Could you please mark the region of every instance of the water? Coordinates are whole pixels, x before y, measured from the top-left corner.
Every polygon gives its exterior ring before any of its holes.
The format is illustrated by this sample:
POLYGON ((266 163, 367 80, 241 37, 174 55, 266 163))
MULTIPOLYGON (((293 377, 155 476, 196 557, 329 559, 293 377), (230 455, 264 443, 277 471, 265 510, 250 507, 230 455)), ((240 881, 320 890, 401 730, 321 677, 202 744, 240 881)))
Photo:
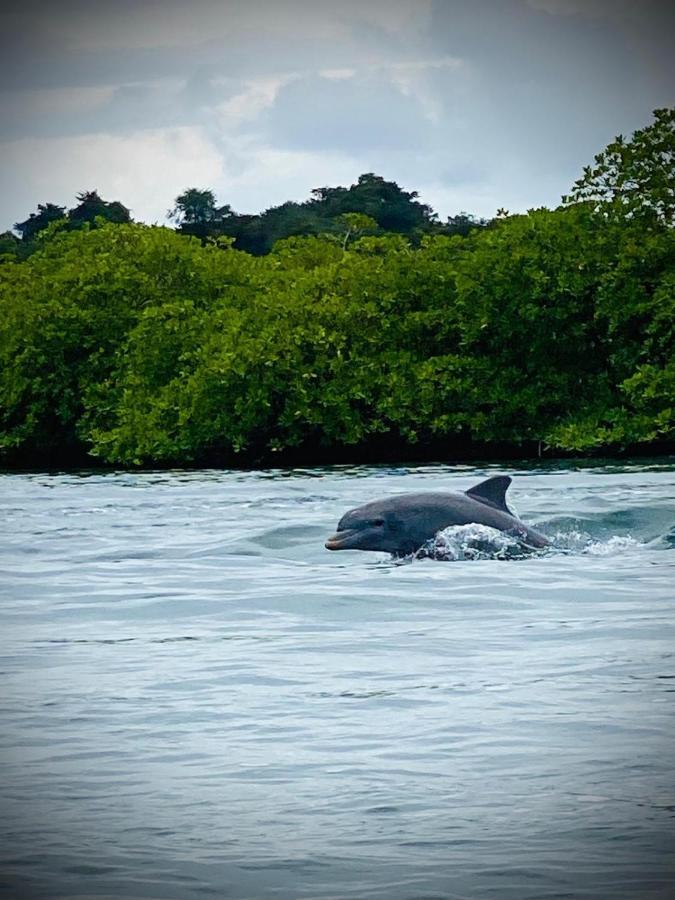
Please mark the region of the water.
POLYGON ((672 896, 675 873, 675 806, 673 694, 675 687, 675 464, 648 464, 515 470, 509 500, 523 519, 553 538, 554 548, 520 555, 499 535, 451 529, 438 539, 435 558, 395 563, 383 554, 326 551, 322 543, 346 508, 404 490, 463 489, 500 470, 463 467, 346 467, 292 471, 0 476, 1 586, 0 873, 3 895, 12 898, 360 898, 496 898, 664 898, 672 896))

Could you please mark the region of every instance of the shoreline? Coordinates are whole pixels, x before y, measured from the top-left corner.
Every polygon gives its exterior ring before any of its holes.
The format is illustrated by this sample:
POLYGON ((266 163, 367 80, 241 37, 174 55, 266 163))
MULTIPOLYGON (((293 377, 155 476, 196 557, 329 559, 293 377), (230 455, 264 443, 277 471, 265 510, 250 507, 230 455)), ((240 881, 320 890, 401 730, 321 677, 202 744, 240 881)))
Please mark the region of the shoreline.
POLYGON ((270 452, 238 459, 233 456, 212 455, 193 461, 154 462, 135 465, 109 464, 85 454, 69 460, 57 453, 41 455, 24 462, 0 461, 0 475, 9 474, 105 473, 120 472, 140 473, 149 472, 215 470, 248 472, 262 470, 325 468, 339 466, 415 466, 422 465, 493 466, 503 462, 513 463, 525 468, 574 463, 582 467, 594 467, 603 463, 636 460, 675 461, 675 442, 664 442, 656 444, 629 446, 624 449, 605 447, 593 453, 581 453, 547 450, 537 453, 537 443, 532 443, 536 451, 528 453, 525 447, 506 444, 463 446, 460 452, 447 452, 452 449, 436 443, 417 446, 396 446, 383 453, 383 448, 367 447, 298 449, 294 451, 270 452))

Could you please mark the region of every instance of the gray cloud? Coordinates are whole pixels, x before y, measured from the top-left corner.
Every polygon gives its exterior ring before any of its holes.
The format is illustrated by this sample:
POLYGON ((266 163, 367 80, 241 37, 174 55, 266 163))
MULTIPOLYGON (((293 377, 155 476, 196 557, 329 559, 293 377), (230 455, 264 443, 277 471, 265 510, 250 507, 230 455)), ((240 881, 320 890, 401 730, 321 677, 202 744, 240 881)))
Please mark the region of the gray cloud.
POLYGON ((267 140, 287 147, 315 150, 336 150, 353 153, 376 149, 382 152, 414 149, 430 141, 433 127, 425 118, 418 102, 412 97, 406 96, 383 75, 357 75, 352 77, 336 79, 321 77, 305 77, 293 81, 281 89, 275 103, 265 115, 261 123, 267 140))
POLYGON ((23 218, 40 202, 73 202, 68 193, 96 184, 132 207, 141 219, 161 216, 186 179, 215 189, 222 201, 250 211, 288 199, 303 199, 315 185, 341 183, 372 170, 416 190, 444 216, 463 208, 487 216, 504 204, 514 211, 541 204, 555 205, 585 164, 618 132, 628 133, 648 122, 652 108, 671 104, 675 77, 672 7, 655 0, 481 0, 313 0, 201 0, 192 4, 172 0, 65 0, 27 0, 7 12, 0 56, 0 134, 2 215, 7 223, 23 218))
POLYGON ((466 81, 459 92, 455 73, 439 73, 439 90, 444 99, 445 119, 450 131, 452 118, 462 120, 466 154, 472 141, 475 155, 489 170, 520 178, 527 172, 531 187, 557 173, 561 194, 585 165, 619 130, 627 133, 648 122, 652 109, 672 102, 672 92, 633 49, 626 33, 616 22, 574 14, 554 15, 514 0, 485 4, 486 16, 472 16, 470 6, 457 0, 439 0, 434 4, 431 40, 436 52, 461 53, 466 63, 466 81))
POLYGON ((407 7, 413 10, 416 4, 423 10, 426 0, 342 0, 341 4, 316 0, 311 5, 302 0, 231 0, 227 2, 208 0, 187 4, 178 0, 113 0, 62 0, 59 5, 43 0, 26 0, 8 14, 0 61, 0 85, 7 90, 57 86, 80 87, 169 78, 190 78, 197 67, 210 67, 215 74, 251 77, 285 70, 302 71, 329 66, 349 65, 399 56, 414 37, 414 30, 399 35, 386 28, 387 20, 395 21, 407 7))
POLYGON ((208 124, 212 116, 212 110, 243 90, 243 82, 233 79, 211 80, 210 70, 199 68, 186 80, 166 79, 162 81, 129 83, 112 87, 102 86, 71 87, 41 91, 0 92, 0 114, 4 138, 42 137, 46 138, 98 133, 126 134, 139 130, 208 124))

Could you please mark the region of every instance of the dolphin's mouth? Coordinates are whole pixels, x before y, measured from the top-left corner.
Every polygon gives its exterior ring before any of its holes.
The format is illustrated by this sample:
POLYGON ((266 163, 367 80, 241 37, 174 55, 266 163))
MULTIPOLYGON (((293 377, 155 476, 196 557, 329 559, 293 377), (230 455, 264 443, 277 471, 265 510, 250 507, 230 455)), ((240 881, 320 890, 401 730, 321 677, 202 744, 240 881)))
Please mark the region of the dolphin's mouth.
POLYGON ((325 545, 326 549, 333 550, 350 549, 354 547, 356 542, 354 540, 360 533, 359 529, 347 529, 338 531, 326 540, 325 545))

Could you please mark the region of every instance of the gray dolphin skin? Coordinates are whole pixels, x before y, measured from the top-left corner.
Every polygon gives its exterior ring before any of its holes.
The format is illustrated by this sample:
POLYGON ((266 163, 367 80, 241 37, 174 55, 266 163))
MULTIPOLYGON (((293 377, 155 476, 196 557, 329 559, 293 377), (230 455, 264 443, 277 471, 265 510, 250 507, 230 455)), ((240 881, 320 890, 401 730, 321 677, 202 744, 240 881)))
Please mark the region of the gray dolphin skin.
POLYGON ((505 494, 511 482, 510 476, 494 476, 463 492, 428 492, 397 495, 371 502, 347 512, 338 523, 337 532, 326 541, 325 547, 330 550, 364 550, 389 552, 396 556, 404 556, 414 553, 446 527, 475 523, 488 526, 513 536, 526 547, 541 548, 550 544, 546 537, 526 525, 513 514, 506 504, 505 494))

